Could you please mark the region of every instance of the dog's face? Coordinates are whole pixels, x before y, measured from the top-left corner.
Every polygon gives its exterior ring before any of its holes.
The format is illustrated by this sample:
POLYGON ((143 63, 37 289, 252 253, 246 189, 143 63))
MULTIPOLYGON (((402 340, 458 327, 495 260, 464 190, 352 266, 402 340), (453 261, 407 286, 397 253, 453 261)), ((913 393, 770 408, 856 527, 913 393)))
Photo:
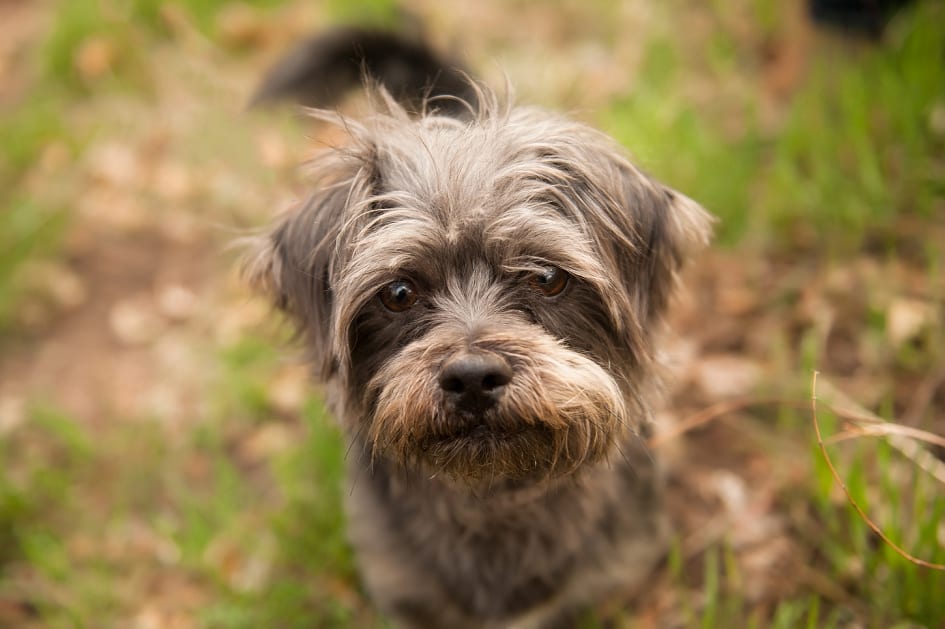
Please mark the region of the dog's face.
POLYGON ((610 453, 619 437, 646 420, 645 392, 652 388, 653 334, 667 303, 678 267, 690 251, 708 239, 710 218, 697 204, 657 183, 633 167, 609 139, 583 125, 533 109, 500 108, 493 101, 469 122, 434 115, 412 120, 394 106, 362 126, 349 123, 352 145, 325 154, 316 164, 319 188, 305 204, 284 218, 262 244, 249 271, 297 321, 324 376, 342 392, 336 406, 352 439, 366 440, 375 456, 460 481, 530 481, 567 474, 610 453))

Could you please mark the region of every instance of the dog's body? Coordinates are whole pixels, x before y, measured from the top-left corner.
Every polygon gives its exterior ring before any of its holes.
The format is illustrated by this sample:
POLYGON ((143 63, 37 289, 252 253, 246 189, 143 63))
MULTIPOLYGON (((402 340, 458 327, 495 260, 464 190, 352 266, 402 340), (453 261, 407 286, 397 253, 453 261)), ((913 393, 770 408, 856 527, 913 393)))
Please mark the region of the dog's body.
POLYGON ((648 575, 664 551, 665 529, 653 468, 638 446, 625 454, 637 460, 598 464, 584 471, 581 477, 533 489, 499 490, 480 496, 418 473, 410 474, 383 464, 371 468, 353 463, 350 470, 355 488, 348 505, 352 542, 358 551, 362 576, 379 606, 410 627, 534 627, 569 626, 582 607, 610 596, 631 594, 648 575))
POLYGON ((709 217, 695 203, 655 182, 631 165, 613 141, 581 124, 537 109, 506 106, 490 93, 475 88, 471 106, 460 113, 412 115, 379 92, 384 108, 362 123, 344 121, 352 144, 321 156, 315 193, 303 206, 286 216, 260 245, 249 272, 295 320, 306 339, 349 442, 349 527, 366 587, 382 609, 410 627, 538 627, 567 623, 577 609, 609 596, 632 593, 665 550, 665 527, 659 499, 658 470, 644 447, 656 385, 655 346, 660 322, 682 261, 709 238, 709 217))

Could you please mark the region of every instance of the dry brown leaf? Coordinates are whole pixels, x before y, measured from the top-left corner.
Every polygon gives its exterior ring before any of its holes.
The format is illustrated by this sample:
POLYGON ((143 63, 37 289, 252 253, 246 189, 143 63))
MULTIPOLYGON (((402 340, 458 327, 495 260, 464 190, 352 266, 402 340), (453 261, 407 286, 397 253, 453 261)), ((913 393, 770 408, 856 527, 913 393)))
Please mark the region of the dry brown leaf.
POLYGON ((277 422, 269 422, 252 432, 247 438, 243 440, 239 447, 240 458, 248 464, 256 464, 267 460, 289 448, 295 441, 295 435, 289 427, 277 422))
POLYGON ((26 406, 23 398, 13 395, 0 395, 0 435, 9 434, 26 421, 26 406))
POLYGON ((699 387, 711 398, 717 398, 736 397, 750 393, 757 386, 763 374, 763 370, 759 364, 740 355, 728 354, 704 357, 696 362, 694 368, 694 378, 699 387))
POLYGON ((945 102, 942 102, 933 107, 929 114, 929 128, 934 134, 940 137, 945 137, 945 102))
POLYGON ((886 314, 886 336, 890 343, 897 347, 914 338, 928 325, 934 320, 935 310, 930 303, 920 300, 900 297, 893 300, 888 307, 886 314))
POLYGON ((151 183, 154 192, 162 199, 173 202, 182 202, 193 196, 195 189, 193 179, 188 169, 179 163, 166 161, 162 161, 153 170, 151 183))
POLYGON ((217 32, 224 44, 235 47, 245 47, 258 44, 264 40, 267 32, 263 21, 256 10, 242 2, 232 2, 224 7, 220 12, 216 20, 217 32))
POLYGON ((278 133, 271 131, 266 131, 257 135, 256 140, 257 149, 262 162, 267 168, 277 169, 286 167, 289 163, 289 150, 283 137, 278 133))
POLYGON ((197 304, 197 298, 193 291, 183 285, 177 284, 170 284, 160 288, 157 292, 157 305, 163 315, 172 320, 181 321, 188 319, 194 314, 197 304))
POLYGON ((267 301, 261 298, 252 298, 246 297, 241 300, 230 304, 223 312, 214 328, 214 334, 219 345, 228 345, 237 341, 245 331, 259 325, 268 317, 272 316, 272 307, 267 301))
POLYGON ((282 368, 270 382, 267 388, 269 400, 276 409, 286 414, 295 414, 301 409, 310 388, 310 376, 309 369, 303 365, 293 365, 282 368))
POLYGON ((94 36, 85 40, 80 46, 74 59, 74 67, 85 80, 92 80, 102 77, 113 69, 117 56, 117 49, 113 42, 101 36, 94 36))
POLYGON ((139 345, 151 343, 162 333, 166 326, 164 319, 158 314, 152 301, 145 296, 140 295, 123 299, 114 304, 109 312, 109 326, 114 335, 123 343, 129 345, 139 345))
POLYGON ((120 233, 135 233, 150 228, 156 218, 153 213, 148 212, 137 193, 111 188, 94 188, 87 191, 77 199, 76 208, 83 219, 93 223, 99 228, 106 227, 120 233))
POLYGON ((139 184, 142 179, 142 164, 132 147, 123 142, 112 140, 95 146, 89 149, 85 160, 89 174, 100 182, 119 187, 127 187, 139 184))
POLYGON ((71 269, 61 263, 53 261, 43 261, 30 264, 25 273, 27 283, 49 297, 58 306, 63 309, 72 309, 84 303, 87 298, 88 292, 85 283, 81 277, 71 269))

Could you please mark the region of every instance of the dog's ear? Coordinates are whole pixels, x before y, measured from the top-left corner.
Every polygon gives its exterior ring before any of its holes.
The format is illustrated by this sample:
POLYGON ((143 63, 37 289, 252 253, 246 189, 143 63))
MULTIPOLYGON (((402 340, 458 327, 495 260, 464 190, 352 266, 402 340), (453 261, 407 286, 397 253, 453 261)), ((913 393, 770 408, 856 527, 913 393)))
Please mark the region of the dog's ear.
POLYGON ((252 286, 270 297, 273 303, 292 318, 298 331, 306 339, 314 365, 323 378, 330 376, 335 368, 334 352, 331 346, 333 300, 331 274, 337 252, 338 237, 345 217, 350 187, 342 185, 335 185, 316 192, 304 203, 281 217, 267 235, 256 238, 251 245, 251 251, 244 264, 244 275, 252 286))
POLYGON ((690 258, 705 247, 711 239, 714 217, 695 201, 684 195, 656 182, 657 196, 663 196, 655 200, 653 206, 655 210, 646 242, 650 280, 650 301, 648 312, 650 317, 661 315, 675 286, 677 273, 690 258))
POLYGON ((689 258, 708 244, 711 237, 714 218, 696 202, 686 196, 667 187, 628 164, 620 168, 622 189, 620 194, 623 216, 617 219, 623 238, 632 245, 632 252, 622 258, 626 284, 635 303, 635 310, 646 314, 638 323, 654 322, 662 316, 677 282, 677 274, 689 258))

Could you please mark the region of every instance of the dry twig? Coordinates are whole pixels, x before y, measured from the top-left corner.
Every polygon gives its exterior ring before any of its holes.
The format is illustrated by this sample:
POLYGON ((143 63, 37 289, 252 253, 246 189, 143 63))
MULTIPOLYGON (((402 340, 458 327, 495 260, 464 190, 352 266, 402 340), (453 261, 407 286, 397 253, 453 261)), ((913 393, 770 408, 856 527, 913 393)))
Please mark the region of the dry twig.
POLYGON ((647 441, 647 445, 652 448, 657 448, 679 437, 688 432, 713 421, 731 412, 752 406, 777 405, 789 405, 799 407, 806 403, 800 400, 794 400, 776 397, 741 397, 735 399, 718 402, 688 417, 666 431, 655 435, 647 441))
POLYGON ((826 444, 822 436, 817 415, 817 402, 816 389, 818 372, 814 370, 811 387, 811 408, 813 425, 821 453, 834 479, 838 484, 849 502, 868 526, 889 546, 898 554, 914 564, 940 571, 945 571, 945 564, 941 564, 927 561, 914 556, 903 549, 888 537, 878 525, 871 519, 867 515, 855 500, 836 469, 827 451, 826 444))
POLYGON ((887 421, 863 407, 827 383, 830 397, 837 400, 827 405, 837 416, 852 424, 853 428, 827 440, 828 443, 864 436, 885 436, 889 444, 904 456, 941 483, 945 484, 945 464, 918 442, 922 441, 945 448, 945 437, 899 423, 887 421))

